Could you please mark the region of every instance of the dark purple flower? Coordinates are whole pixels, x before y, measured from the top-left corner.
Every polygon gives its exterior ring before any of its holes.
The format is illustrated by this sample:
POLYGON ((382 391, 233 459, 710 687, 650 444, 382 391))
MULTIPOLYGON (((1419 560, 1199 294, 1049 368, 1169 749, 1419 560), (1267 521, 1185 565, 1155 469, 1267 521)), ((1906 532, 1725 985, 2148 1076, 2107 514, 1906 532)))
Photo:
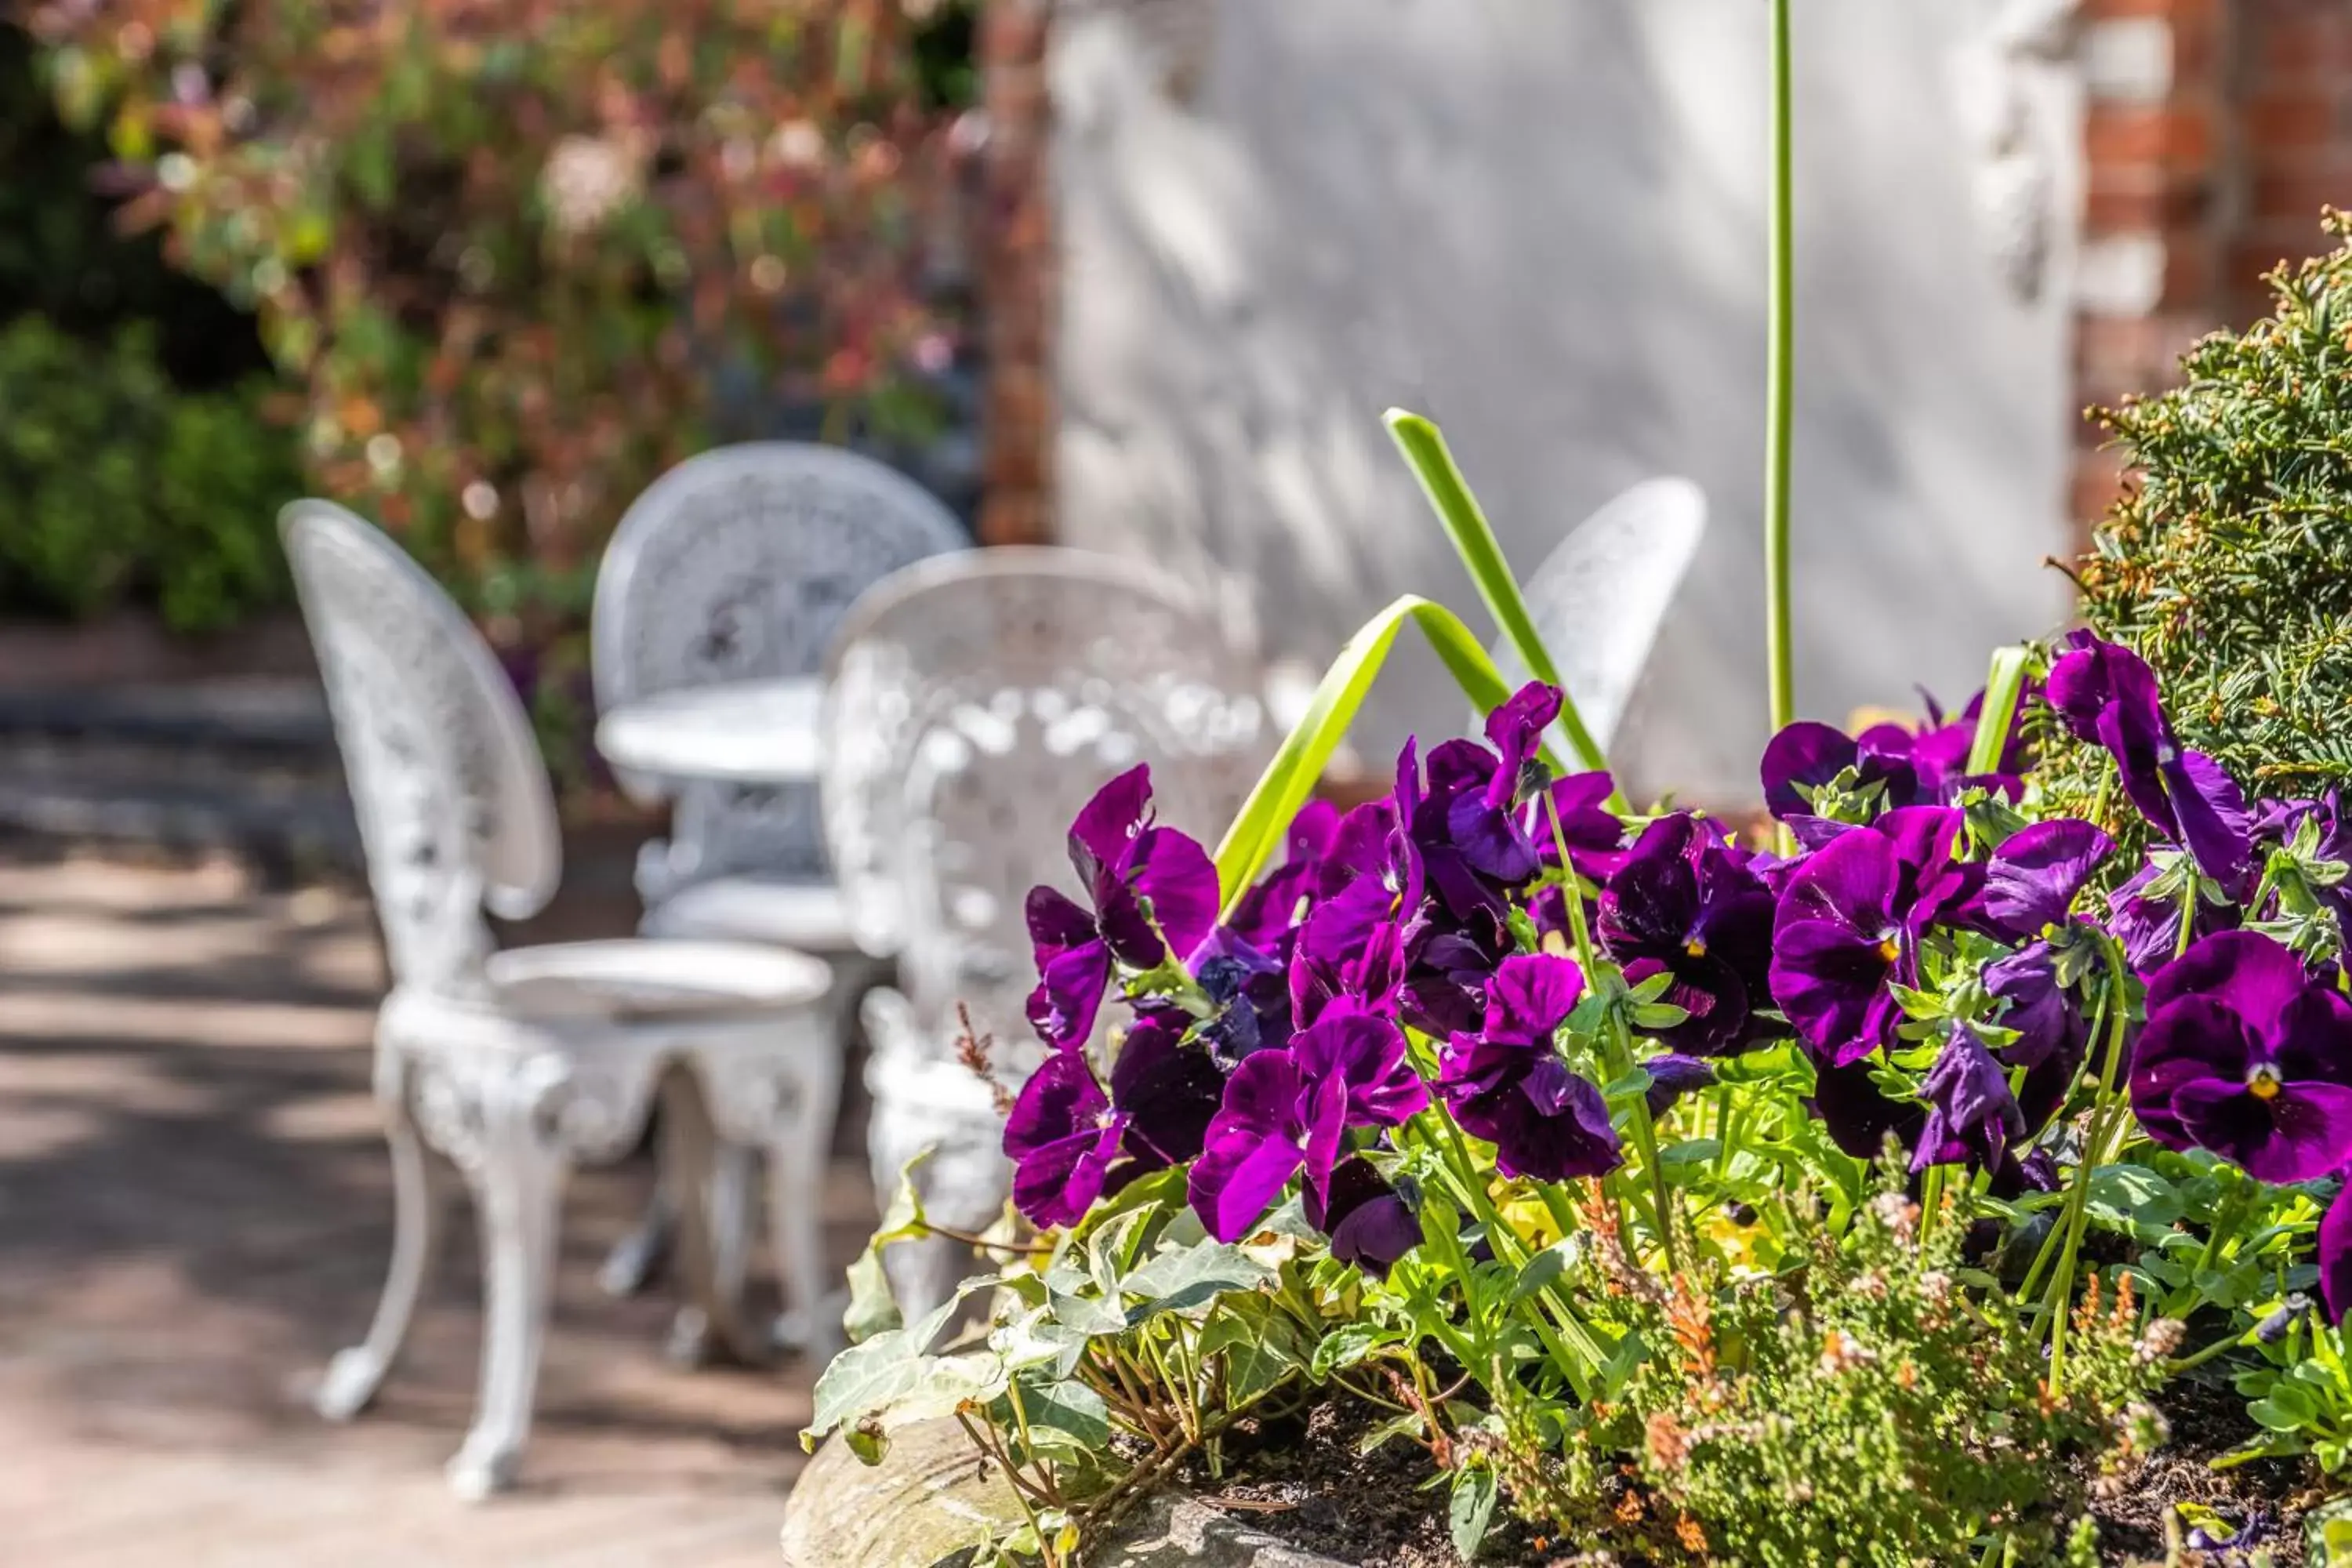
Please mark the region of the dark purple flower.
POLYGON ((1891 1098, 1877 1088, 1870 1063, 1859 1061, 1841 1067, 1816 1059, 1816 1089, 1807 1103, 1836 1145, 1852 1158, 1868 1160, 1879 1157, 1890 1134, 1902 1148, 1909 1149, 1918 1141, 1926 1121, 1926 1110, 1913 1100, 1891 1098))
POLYGON ((1339 835, 1341 817, 1337 808, 1326 801, 1309 801, 1294 817, 1286 835, 1287 857, 1285 863, 1245 891, 1236 904, 1229 924, 1241 939, 1279 962, 1287 958, 1288 940, 1321 892, 1329 869, 1325 863, 1339 835))
POLYGON ((1904 807, 1885 814, 1867 829, 1844 833, 1814 852, 1790 875, 1778 905, 1769 975, 1770 993, 1788 1019, 1822 1060, 1841 1068, 1856 1062, 1894 1039, 1903 1015, 1889 988, 1892 983, 1916 984, 1916 943, 1930 924, 1966 908, 1978 889, 1979 871, 1951 858, 1962 823, 1959 811, 1939 807, 1904 807))
POLYGON ((1331 1174, 1328 1200, 1309 1187, 1304 1195, 1305 1218, 1329 1238, 1330 1256, 1340 1261, 1352 1263, 1381 1275, 1414 1247, 1422 1238, 1419 1220, 1406 1198, 1361 1156, 1353 1156, 1336 1166, 1331 1174))
POLYGON ((2046 942, 2037 942, 1987 965, 1981 973, 1987 994, 2006 1005, 1997 1021, 2019 1037, 1996 1053, 2004 1068, 2027 1069, 2016 1094, 2029 1131, 2038 1131, 2058 1110, 2071 1089, 2089 1045, 2088 1025, 2074 999, 2058 983, 2054 949, 2046 942))
POLYGON ((1503 961, 1488 987, 1483 1031, 1456 1033, 1448 1039, 1438 1086, 1455 1121, 1464 1130, 1497 1146, 1497 1167, 1504 1174, 1557 1181, 1605 1173, 1619 1163, 1619 1142, 1599 1089, 1570 1069, 1559 1055, 1553 1037, 1583 993, 1583 976, 1572 961, 1549 954, 1515 955, 1503 961))
POLYGON ((1150 768, 1140 764, 1103 786, 1074 821, 1068 839, 1070 859, 1092 902, 1091 911, 1045 885, 1031 889, 1025 911, 1041 979, 1028 1003, 1028 1016, 1043 1037, 1054 1044, 1083 1043, 1090 1034, 1115 962, 1139 971, 1155 968, 1170 956, 1186 959, 1213 928, 1220 894, 1214 867, 1200 844, 1182 834, 1151 825, 1150 768))
POLYGON ((2320 1269, 2320 1289, 2327 1322, 2340 1325, 2352 1309, 2352 1184, 2348 1184, 2336 1195, 2322 1219, 2317 1237, 2317 1252, 2320 1269))
POLYGON ((2071 733, 2105 747, 2116 762, 2125 792, 2152 827, 2189 851, 2203 872, 2235 898, 2243 897, 2251 873, 2248 811, 2242 792, 2220 764, 2203 753, 2181 748, 2163 710, 2155 673, 2136 652, 2080 630, 2068 637, 2068 650, 2052 664, 2046 697, 2071 733))
POLYGON ((1202 1027, 1202 1036, 1219 1062, 1228 1068, 1265 1046, 1286 1043, 1293 1030, 1292 1004, 1286 971, 1272 956, 1258 950, 1232 927, 1220 927, 1195 951, 1191 967, 1202 989, 1219 1010, 1202 1027))
POLYGON ((1998 933, 2018 942, 2035 937, 2067 920, 2074 900, 2115 846, 2109 837, 2091 823, 2071 818, 2056 818, 2035 823, 2013 834, 1994 852, 1987 868, 1981 904, 1987 921, 1998 933))
POLYGON ((1877 790, 1881 805, 1889 807, 1913 805, 1918 788, 1910 756, 1909 737, 1895 726, 1878 726, 1857 739, 1829 724, 1801 720, 1780 730, 1768 743, 1759 766, 1766 804, 1774 817, 1786 821, 1818 816, 1811 795, 1851 769, 1857 774, 1857 788, 1863 791, 1877 790))
POLYGON ((1072 1226, 1096 1200, 1150 1171, 1181 1163, 1202 1152, 1206 1128, 1221 1104, 1226 1079, 1204 1049, 1184 1042, 1185 1024, 1181 1016, 1146 1012, 1127 1030, 1112 1064, 1109 1093, 1106 1095, 1081 1047, 1056 1047, 1024 1084, 1008 1118, 1002 1146, 1015 1166, 1013 1198, 1021 1213, 1041 1226, 1072 1226))
POLYGON ((1014 1165, 1013 1198, 1020 1213, 1041 1227, 1064 1227, 1073 1225, 1100 1195, 1127 1128, 1127 1117, 1113 1110, 1081 1050, 1068 1047, 1054 1049, 1024 1086, 1009 1116, 1002 1145, 1014 1165))
POLYGON ((1531 807, 1530 829, 1541 861, 1547 867, 1559 865, 1559 852, 1550 818, 1558 814, 1560 837, 1567 843, 1571 868, 1585 877, 1598 879, 1612 874, 1623 859, 1624 823, 1605 805, 1615 788, 1612 775, 1603 770, 1567 775, 1552 784, 1546 797, 1538 796, 1531 807))
POLYGON ((1202 1152, 1206 1128, 1221 1105, 1226 1075, 1202 1045, 1185 1042, 1187 1020, 1181 1014, 1153 1011, 1141 1014, 1126 1032, 1110 1066, 1111 1105, 1126 1122, 1121 1148, 1133 1168, 1112 1172, 1112 1191, 1133 1175, 1189 1161, 1202 1152))
POLYGON ((2352 1156, 2352 1001, 2310 978, 2292 952, 2266 935, 2231 931, 2205 938, 2149 983, 2147 1023, 2135 1049, 2129 1087, 2135 1113, 2152 1140, 2176 1151, 2200 1146, 2226 1157, 2260 1180, 2280 1184, 2313 1180, 2341 1169, 2352 1156))
POLYGON ((1753 1014, 1768 996, 1775 901, 1766 884, 1732 852, 1717 827, 1688 813, 1675 813, 1653 821, 1601 889, 1596 925, 1601 941, 1635 984, 1664 970, 1674 977, 1661 1001, 1686 1010, 1686 1020, 1657 1033, 1675 1051, 1717 1056, 1743 1049, 1765 1031, 1753 1014))
MULTIPOLYGON (((2144 867, 2108 895, 2109 915, 2106 927, 2121 946, 2133 971, 2147 978, 2172 963, 2183 948, 2180 939, 2182 907, 2180 896, 2151 896, 2147 890, 2161 873, 2154 865, 2144 867)), ((2236 927, 2241 912, 2233 906, 2215 905, 2200 897, 2196 899, 2190 941, 2236 927)))
POLYGON ((1684 1054, 1667 1052, 1652 1058, 1641 1064, 1651 1080, 1643 1100, 1652 1117, 1663 1117, 1685 1095, 1710 1086, 1716 1081, 1717 1073, 1714 1062, 1684 1054))
POLYGON ((1910 1168, 1916 1173, 1932 1164, 1970 1163, 1992 1169, 2002 1165, 2011 1141, 2026 1136, 2025 1118, 2011 1093, 2005 1072, 1980 1038, 1964 1025, 1954 1027, 1920 1088, 1928 1110, 1910 1168))
MULTIPOLYGON (((1558 714, 1562 701, 1559 689, 1530 681, 1488 716, 1485 731, 1495 750, 1490 753, 1470 742, 1448 742, 1431 752, 1431 802, 1442 803, 1444 842, 1477 874, 1498 884, 1516 885, 1533 878, 1541 863, 1518 804, 1542 785, 1545 774, 1536 756, 1543 731, 1558 714)), ((1417 835, 1428 829, 1416 823, 1417 835)))
POLYGON ((1188 1183, 1191 1205, 1213 1235, 1228 1243, 1244 1237, 1292 1177, 1304 1169, 1309 1191, 1325 1202, 1348 1127, 1396 1127, 1428 1104, 1428 1090, 1407 1062, 1405 1039, 1390 1021, 1339 1002, 1282 1050, 1262 1050, 1244 1060, 1226 1083, 1223 1105, 1206 1130, 1203 1152, 1193 1163, 1188 1183))

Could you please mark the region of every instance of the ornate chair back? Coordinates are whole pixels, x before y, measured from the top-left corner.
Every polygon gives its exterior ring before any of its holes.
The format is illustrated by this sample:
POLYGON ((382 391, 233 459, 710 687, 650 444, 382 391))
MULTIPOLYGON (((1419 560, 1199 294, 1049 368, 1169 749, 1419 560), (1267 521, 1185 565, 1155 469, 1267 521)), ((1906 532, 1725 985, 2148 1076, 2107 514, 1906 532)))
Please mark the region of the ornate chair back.
POLYGON ((536 741, 510 682, 486 644, 446 594, 393 540, 347 510, 308 499, 286 507, 278 521, 305 621, 317 655, 359 824, 372 887, 394 975, 400 985, 462 992, 477 986, 492 943, 481 910, 522 919, 544 906, 561 877, 561 843, 554 804, 536 741))
MULTIPOLYGON (((952 514, 919 484, 877 461, 838 448, 763 441, 730 447, 698 456, 666 474, 634 503, 618 526, 599 570, 593 621, 593 674, 600 709, 705 683, 816 674, 843 614, 867 588, 900 566, 968 545, 967 534, 952 514)), ((751 786, 703 781, 677 785, 672 836, 640 860, 640 891, 652 904, 698 880, 746 871, 814 881, 826 876, 816 792, 811 785, 751 786)))
MULTIPOLYGON (((1686 479, 1661 478, 1640 482, 1611 500, 1564 539, 1523 585, 1535 625, 1596 743, 1605 751, 1613 737, 1661 628, 1667 609, 1697 550, 1706 525, 1705 492, 1686 479)), ((1515 689, 1529 677, 1515 651, 1505 641, 1491 650, 1507 683, 1515 689)), ((1564 738, 1554 736, 1556 750, 1569 757, 1564 738)))
POLYGON ((955 1036, 959 1003, 997 1040, 1011 1069, 1035 1049, 1022 1007, 1034 979, 1023 903, 1032 885, 1073 882, 1066 839, 1071 818, 1104 781, 1142 760, 1150 763, 1159 819, 1213 844, 1250 787, 1270 747, 1251 663, 1226 642, 1213 616, 1159 574, 1108 557, 1052 548, 1003 548, 920 563, 883 583, 851 614, 829 662, 824 806, 829 843, 860 944, 875 953, 897 952, 916 1037, 909 1047, 943 1053, 955 1036))

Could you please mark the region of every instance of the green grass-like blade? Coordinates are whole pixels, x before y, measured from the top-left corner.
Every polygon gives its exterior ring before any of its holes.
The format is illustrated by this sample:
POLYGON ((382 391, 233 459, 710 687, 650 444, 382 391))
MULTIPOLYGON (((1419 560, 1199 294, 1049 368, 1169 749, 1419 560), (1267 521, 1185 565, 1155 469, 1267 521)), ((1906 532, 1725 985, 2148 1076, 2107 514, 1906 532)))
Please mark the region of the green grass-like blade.
POLYGON ((1536 627, 1518 584, 1489 523, 1452 456, 1438 427, 1424 416, 1393 408, 1383 417, 1392 437, 1412 469, 1487 608, 1528 668, 1536 678, 1562 689, 1562 707, 1559 721, 1585 768, 1605 769, 1606 758, 1593 740, 1536 627))
POLYGON ((1966 770, 1970 776, 1997 772, 2009 731, 2021 696, 2031 652, 2022 645, 1996 649, 1990 667, 1978 725, 1973 736, 1966 770))
MULTIPOLYGON (((1510 694, 1481 644, 1451 611, 1425 598, 1407 594, 1391 604, 1349 638, 1318 685, 1307 710, 1265 768, 1214 855, 1226 917, 1279 847, 1291 819, 1309 797, 1335 750, 1347 732, 1399 633, 1409 621, 1418 626, 1467 697, 1482 711, 1492 711, 1510 694)), ((1547 765, 1559 766, 1547 752, 1547 765)))

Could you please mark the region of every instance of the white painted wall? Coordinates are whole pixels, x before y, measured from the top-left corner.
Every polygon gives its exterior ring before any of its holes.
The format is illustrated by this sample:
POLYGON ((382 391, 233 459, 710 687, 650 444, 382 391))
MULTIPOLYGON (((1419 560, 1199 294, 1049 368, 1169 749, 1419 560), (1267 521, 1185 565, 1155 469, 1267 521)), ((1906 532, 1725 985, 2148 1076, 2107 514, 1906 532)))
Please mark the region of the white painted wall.
MULTIPOLYGON (((1439 419, 1523 574, 1596 504, 1643 476, 1679 470, 1708 489, 1715 524, 1619 740, 1617 762, 1640 787, 1717 800, 1748 795, 1765 732, 1760 601, 1766 6, 1741 0, 1151 0, 1143 23, 1103 8, 1066 15, 1054 46, 1058 196, 1064 230, 1062 525, 1068 542, 1235 575, 1271 647, 1323 660, 1373 608, 1409 588, 1446 600, 1483 629, 1485 617, 1378 423, 1390 404, 1439 419), (1187 102, 1161 89, 1191 49, 1198 84, 1187 102), (1153 26, 1187 13, 1198 32, 1153 26)), ((2064 613, 2063 582, 2040 563, 2061 547, 2068 418, 2063 289, 2028 304, 2005 285, 1975 217, 1950 64, 1969 5, 1948 0, 1804 0, 1799 6, 1800 404, 1796 489, 1800 710, 1834 721, 1861 704, 1906 704, 1915 680, 1951 696, 1974 689, 1992 643, 2046 629, 2064 613)), ((1403 736, 1458 730, 1463 710, 1441 669, 1416 646, 1393 663, 1358 739, 1377 760, 1403 736)))

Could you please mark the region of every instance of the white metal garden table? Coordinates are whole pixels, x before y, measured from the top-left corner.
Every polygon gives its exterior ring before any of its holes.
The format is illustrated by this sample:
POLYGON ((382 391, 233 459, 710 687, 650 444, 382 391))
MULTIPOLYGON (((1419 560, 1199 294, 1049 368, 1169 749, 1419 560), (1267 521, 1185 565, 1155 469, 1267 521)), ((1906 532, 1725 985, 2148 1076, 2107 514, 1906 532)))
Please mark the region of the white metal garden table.
POLYGON ((813 782, 819 777, 822 752, 819 731, 824 683, 815 676, 730 682, 680 689, 624 704, 603 716, 596 731, 597 750, 614 765, 627 772, 666 779, 768 784, 813 782))

